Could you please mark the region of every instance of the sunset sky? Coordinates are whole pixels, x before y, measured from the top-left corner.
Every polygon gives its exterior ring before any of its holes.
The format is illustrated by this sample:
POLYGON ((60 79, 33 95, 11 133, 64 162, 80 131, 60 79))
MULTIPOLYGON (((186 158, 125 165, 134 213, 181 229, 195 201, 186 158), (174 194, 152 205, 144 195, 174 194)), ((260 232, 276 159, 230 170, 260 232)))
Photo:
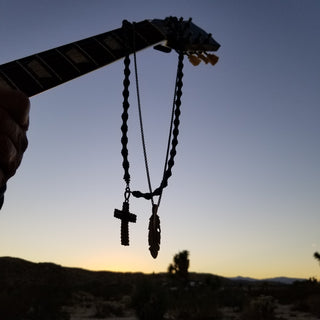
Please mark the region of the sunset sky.
MULTIPOLYGON (((211 34, 222 45, 217 54, 220 59, 216 66, 202 64, 195 67, 185 60, 180 136, 173 174, 164 192, 159 212, 162 230, 162 242, 158 258, 154 260, 148 252, 147 231, 151 208, 150 201, 130 198, 130 211, 137 213, 137 223, 130 225, 130 247, 120 246, 120 221, 113 217, 114 208, 121 208, 124 188, 120 138, 121 130, 123 60, 31 98, 29 145, 17 174, 9 181, 4 205, 0 213, 0 256, 13 256, 36 262, 48 262, 94 270, 164 272, 177 252, 187 249, 190 253, 190 270, 227 276, 239 275, 260 278, 280 276, 299 277, 320 277, 320 268, 312 253, 320 249, 320 2, 316 0, 218 0, 194 1, 54 0, 0 0, 0 64, 120 27, 123 19, 134 21, 172 16, 192 18, 194 23, 211 34)), ((153 188, 159 186, 164 163, 177 60, 177 53, 164 54, 149 48, 137 54, 146 141, 153 188)), ((132 77, 129 134, 129 157, 133 190, 148 191, 138 124, 134 81, 132 77)))

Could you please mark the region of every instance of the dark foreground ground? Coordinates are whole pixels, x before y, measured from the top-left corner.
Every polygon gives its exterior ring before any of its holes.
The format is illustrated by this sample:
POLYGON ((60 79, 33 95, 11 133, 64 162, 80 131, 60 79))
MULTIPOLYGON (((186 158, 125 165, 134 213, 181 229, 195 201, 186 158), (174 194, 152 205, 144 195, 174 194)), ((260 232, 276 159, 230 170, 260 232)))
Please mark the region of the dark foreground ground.
POLYGON ((34 263, 15 258, 3 257, 0 261, 0 320, 83 320, 114 319, 131 320, 135 319, 152 320, 170 319, 197 320, 284 320, 288 319, 303 320, 311 320, 320 319, 320 284, 314 279, 287 284, 262 281, 235 281, 210 274, 201 274, 191 273, 186 280, 175 275, 159 274, 96 272, 74 268, 67 268, 50 263, 34 263))

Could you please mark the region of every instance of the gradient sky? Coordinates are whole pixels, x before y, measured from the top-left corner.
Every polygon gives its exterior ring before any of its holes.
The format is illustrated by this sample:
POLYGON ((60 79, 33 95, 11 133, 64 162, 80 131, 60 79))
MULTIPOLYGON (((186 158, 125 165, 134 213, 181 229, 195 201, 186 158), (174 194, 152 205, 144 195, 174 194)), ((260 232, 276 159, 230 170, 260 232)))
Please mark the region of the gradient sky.
MULTIPOLYGON (((151 209, 150 203, 140 199, 131 199, 130 210, 138 214, 137 223, 130 226, 131 246, 120 246, 120 222, 113 217, 113 210, 122 206, 124 187, 120 150, 123 66, 121 61, 31 98, 31 118, 29 134, 29 146, 19 171, 9 182, 4 206, 0 213, 0 256, 14 256, 37 262, 49 262, 97 270, 165 272, 174 254, 182 250, 190 250, 190 270, 229 276, 241 275, 260 278, 278 276, 304 277, 319 276, 320 268, 312 256, 315 251, 320 251, 320 107, 320 2, 316 0, 241 0, 182 1, 66 0, 44 1, 0 0, 0 64, 120 27, 123 19, 134 21, 172 16, 193 17, 193 22, 211 34, 221 45, 218 64, 214 67, 202 64, 196 67, 185 61, 181 124, 176 164, 159 209, 162 228, 162 242, 159 256, 155 261, 149 254, 147 243, 147 227, 151 209)), ((150 48, 138 54, 141 96, 152 183, 155 188, 160 182, 163 167, 177 59, 176 53, 164 54, 150 48)), ((138 134, 136 101, 132 85, 129 143, 132 182, 131 189, 147 189, 140 139, 138 134)))

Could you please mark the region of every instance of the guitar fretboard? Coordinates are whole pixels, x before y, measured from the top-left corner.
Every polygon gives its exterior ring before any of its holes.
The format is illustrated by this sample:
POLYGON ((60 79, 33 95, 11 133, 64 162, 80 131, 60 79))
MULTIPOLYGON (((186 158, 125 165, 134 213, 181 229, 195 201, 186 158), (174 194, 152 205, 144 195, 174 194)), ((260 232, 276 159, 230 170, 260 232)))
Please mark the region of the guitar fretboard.
POLYGON ((146 20, 135 24, 134 31, 129 23, 121 28, 78 41, 20 59, 1 65, 0 66, 0 86, 7 87, 20 90, 30 97, 87 73, 109 64, 135 51, 141 50, 165 40, 165 35, 149 21, 146 20))

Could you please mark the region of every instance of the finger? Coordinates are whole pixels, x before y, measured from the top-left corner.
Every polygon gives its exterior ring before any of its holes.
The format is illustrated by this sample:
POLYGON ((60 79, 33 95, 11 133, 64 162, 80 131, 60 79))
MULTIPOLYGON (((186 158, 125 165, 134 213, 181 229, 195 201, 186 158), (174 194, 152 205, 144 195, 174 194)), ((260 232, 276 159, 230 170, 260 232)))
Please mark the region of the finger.
POLYGON ((6 182, 11 176, 15 174, 16 170, 21 162, 23 153, 19 153, 16 148, 12 141, 6 136, 2 134, 0 134, 0 167, 2 170, 3 175, 6 182))
POLYGON ((14 144, 17 150, 25 151, 26 147, 25 145, 26 141, 26 133, 12 118, 5 109, 1 108, 0 109, 0 133, 4 135, 7 135, 14 144))
POLYGON ((6 183, 7 179, 5 179, 5 176, 2 170, 0 168, 0 188, 4 186, 6 183))
POLYGON ((11 90, 0 87, 0 107, 7 110, 7 111, 16 122, 23 128, 27 131, 29 124, 29 120, 30 102, 27 96, 21 92, 17 90, 11 90))

